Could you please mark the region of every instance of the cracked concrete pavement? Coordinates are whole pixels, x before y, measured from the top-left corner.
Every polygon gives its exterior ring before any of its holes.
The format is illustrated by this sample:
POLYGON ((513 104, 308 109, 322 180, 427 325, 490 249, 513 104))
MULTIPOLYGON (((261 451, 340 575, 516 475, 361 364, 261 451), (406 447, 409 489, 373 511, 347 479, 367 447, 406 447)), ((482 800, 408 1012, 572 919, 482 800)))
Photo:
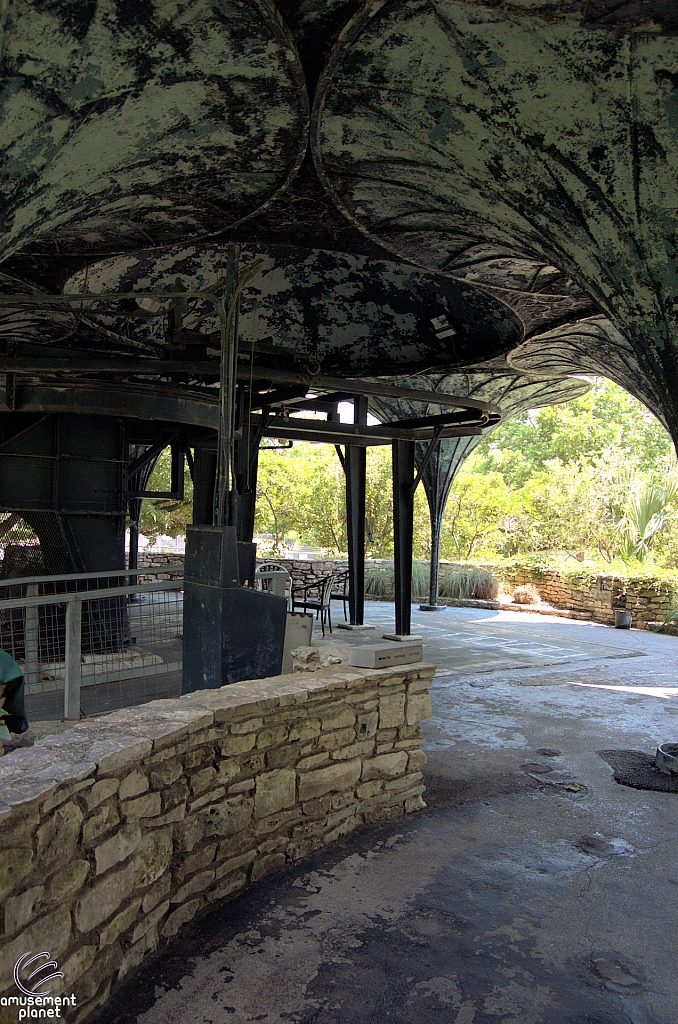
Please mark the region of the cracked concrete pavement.
MULTIPOLYGON (((246 893, 193 922, 160 954, 148 962, 117 991, 91 1024, 246 1024, 363 1024, 374 1021, 403 1024, 674 1024, 678 1021, 675 952, 666 937, 678 891, 678 795, 629 789, 617 784, 596 749, 620 747, 652 752, 658 741, 676 740, 678 728, 678 639, 517 613, 450 609, 434 617, 415 612, 415 626, 426 633, 425 657, 441 666, 433 687, 434 716, 426 725, 428 809, 389 825, 363 831, 250 887, 246 893), (487 658, 455 657, 455 650, 489 649, 487 658)), ((372 605, 368 615, 380 626, 390 609, 372 605)), ((361 644, 379 638, 362 633, 361 644)))

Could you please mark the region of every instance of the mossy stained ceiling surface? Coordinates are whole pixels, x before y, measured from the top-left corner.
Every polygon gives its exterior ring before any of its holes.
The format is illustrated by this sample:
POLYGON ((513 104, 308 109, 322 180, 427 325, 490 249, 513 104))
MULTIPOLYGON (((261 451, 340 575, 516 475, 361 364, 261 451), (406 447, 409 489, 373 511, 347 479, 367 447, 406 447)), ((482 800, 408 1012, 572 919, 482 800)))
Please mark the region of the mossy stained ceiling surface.
MULTIPOLYGON (((435 391, 488 402, 501 408, 503 421, 533 408, 558 404, 579 398, 590 389, 590 382, 584 379, 568 378, 532 379, 519 373, 509 371, 490 373, 462 373, 421 377, 393 378, 392 382, 409 388, 420 387, 427 392, 426 401, 435 403, 435 391)), ((476 436, 441 439, 422 472, 422 481, 426 494, 434 528, 439 530, 451 486, 464 461, 479 444, 497 428, 491 427, 485 430, 483 436, 476 436)), ((369 401, 370 409, 382 422, 443 413, 443 408, 436 405, 371 396, 369 401)), ((415 450, 416 465, 421 466, 428 448, 427 444, 417 443, 415 450)))
MULTIPOLYGON (((241 268, 264 256, 268 265, 244 290, 238 331, 241 346, 264 343, 288 352, 313 356, 324 373, 351 375, 376 374, 389 370, 418 371, 432 367, 464 365, 480 355, 488 359, 507 354, 523 338, 520 319, 506 305, 471 284, 454 281, 407 264, 341 253, 285 247, 241 248, 241 268), (445 315, 456 333, 441 341, 429 318, 445 315)), ((228 260, 228 247, 200 244, 130 254, 101 261, 74 275, 64 287, 68 293, 199 291, 220 287, 228 260)), ((140 317, 135 301, 113 301, 87 305, 89 320, 157 354, 165 344, 166 316, 140 317)), ((190 298, 181 313, 184 330, 210 337, 218 348, 219 322, 209 301, 190 298)), ((170 308, 167 300, 159 311, 170 308)))
POLYGON ((663 402, 663 392, 653 390, 652 383, 641 371, 635 350, 629 342, 604 315, 583 318, 574 323, 560 326, 527 340, 507 355, 506 361, 510 367, 533 378, 558 377, 569 374, 588 374, 604 376, 621 386, 640 401, 668 428, 663 402))
MULTIPOLYGON (((315 105, 313 143, 322 178, 340 206, 369 236, 423 266, 452 273, 475 260, 480 283, 488 261, 512 274, 516 259, 557 268, 589 296, 629 342, 651 392, 660 396, 666 424, 678 440, 678 267, 676 248, 676 209, 678 202, 678 42, 669 12, 643 28, 627 29, 632 5, 597 4, 595 18, 583 17, 580 3, 464 2, 457 0, 394 0, 369 5, 344 32, 321 80, 315 105)), ((655 6, 647 4, 648 24, 655 6)))
MULTIPOLYGON (((80 325, 77 317, 71 310, 63 308, 63 304, 55 300, 54 307, 42 305, 34 309, 24 307, 16 308, 0 307, 0 344, 23 342, 36 342, 42 345, 69 342, 77 332, 80 325)), ((0 296, 10 296, 21 292, 39 294, 42 290, 0 272, 0 296)))
POLYGON ((1 220, 0 259, 20 250, 60 254, 125 250, 211 235, 259 211, 296 173, 308 144, 308 103, 303 75, 291 40, 270 0, 105 0, 12 0, 5 8, 3 74, 0 86, 0 135, 3 144, 0 164, 1 220))

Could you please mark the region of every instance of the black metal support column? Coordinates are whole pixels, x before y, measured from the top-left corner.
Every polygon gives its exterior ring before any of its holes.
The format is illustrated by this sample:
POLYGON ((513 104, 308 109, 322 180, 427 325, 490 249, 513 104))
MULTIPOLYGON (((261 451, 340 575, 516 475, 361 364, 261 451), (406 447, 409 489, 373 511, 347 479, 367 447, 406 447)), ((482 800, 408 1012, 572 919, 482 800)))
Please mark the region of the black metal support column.
MULTIPOLYGON (((347 445, 345 451, 346 501, 349 574, 349 609, 351 625, 364 625, 364 584, 365 538, 366 478, 366 447, 347 445)), ((367 424, 367 400, 364 396, 354 399, 354 423, 367 424)))
POLYGON ((216 448, 196 447, 194 453, 193 483, 194 487, 193 508, 193 525, 212 525, 214 521, 214 497, 217 463, 217 455, 216 448))
POLYGON ((392 446, 394 549, 395 599, 395 633, 399 636, 409 635, 411 630, 412 571, 413 537, 413 486, 415 478, 415 441, 395 440, 392 446))
MULTIPOLYGON (((442 518, 432 512, 430 517, 431 521, 431 542, 430 565, 429 600, 429 604, 427 610, 434 610, 438 608, 439 580, 440 547, 441 531, 441 522, 442 518)), ((426 606, 419 606, 423 609, 426 606)))
POLYGON ((259 451, 261 436, 260 430, 245 421, 242 428, 243 438, 235 443, 235 470, 237 493, 237 534, 239 543, 252 543, 254 532, 259 451))
POLYGON ((260 437, 258 431, 249 427, 247 433, 249 440, 245 439, 236 443, 234 456, 236 485, 236 530, 238 546, 241 584, 246 582, 254 587, 256 564, 256 545, 253 541, 256 503, 256 485, 258 469, 258 457, 260 437))
POLYGON ((129 520, 129 543, 128 568, 135 571, 138 567, 139 537, 141 502, 139 499, 134 499, 130 501, 129 520))
MULTIPOLYGON (((128 515, 129 533, 129 543, 128 568, 134 570, 138 568, 140 521, 143 504, 143 499, 139 497, 129 498, 129 511, 128 515)), ((157 454, 152 454, 148 461, 142 463, 136 471, 128 474, 127 486, 128 492, 134 492, 145 491, 161 453, 159 450, 157 454)), ((132 457, 132 465, 149 454, 149 449, 141 453, 138 446, 130 446, 130 457, 132 457)), ((137 598, 133 595, 132 600, 137 598)))
POLYGON ((239 542, 253 543, 256 506, 256 481, 258 469, 258 450, 254 455, 251 465, 249 482, 238 496, 237 529, 239 542))
POLYGON ((449 490, 441 476, 440 447, 439 441, 438 449, 433 455, 428 467, 428 472, 422 476, 429 508, 431 535, 429 590, 429 603, 420 605, 420 610, 431 611, 439 610, 443 606, 438 605, 440 552, 442 522, 449 490))

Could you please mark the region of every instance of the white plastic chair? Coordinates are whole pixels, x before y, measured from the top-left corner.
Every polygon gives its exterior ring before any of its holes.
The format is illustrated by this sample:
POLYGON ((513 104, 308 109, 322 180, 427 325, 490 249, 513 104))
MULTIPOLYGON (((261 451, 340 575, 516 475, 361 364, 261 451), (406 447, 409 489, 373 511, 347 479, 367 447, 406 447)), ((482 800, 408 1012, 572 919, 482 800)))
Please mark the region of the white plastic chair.
POLYGON ((264 563, 255 570, 255 582, 260 589, 268 591, 278 596, 286 598, 289 604, 289 597, 291 590, 291 576, 288 570, 278 564, 272 563, 264 563))

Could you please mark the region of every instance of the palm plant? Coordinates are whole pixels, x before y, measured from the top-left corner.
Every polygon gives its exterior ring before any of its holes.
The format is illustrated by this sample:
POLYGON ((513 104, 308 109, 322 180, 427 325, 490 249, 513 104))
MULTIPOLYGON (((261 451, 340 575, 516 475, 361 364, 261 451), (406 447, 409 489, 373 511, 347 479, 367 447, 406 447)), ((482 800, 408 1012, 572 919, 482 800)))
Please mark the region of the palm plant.
POLYGON ((619 555, 626 563, 634 559, 644 561, 651 548, 656 536, 666 524, 668 507, 678 493, 678 477, 673 475, 664 483, 649 482, 643 489, 631 494, 624 505, 623 512, 616 522, 619 540, 619 555))

